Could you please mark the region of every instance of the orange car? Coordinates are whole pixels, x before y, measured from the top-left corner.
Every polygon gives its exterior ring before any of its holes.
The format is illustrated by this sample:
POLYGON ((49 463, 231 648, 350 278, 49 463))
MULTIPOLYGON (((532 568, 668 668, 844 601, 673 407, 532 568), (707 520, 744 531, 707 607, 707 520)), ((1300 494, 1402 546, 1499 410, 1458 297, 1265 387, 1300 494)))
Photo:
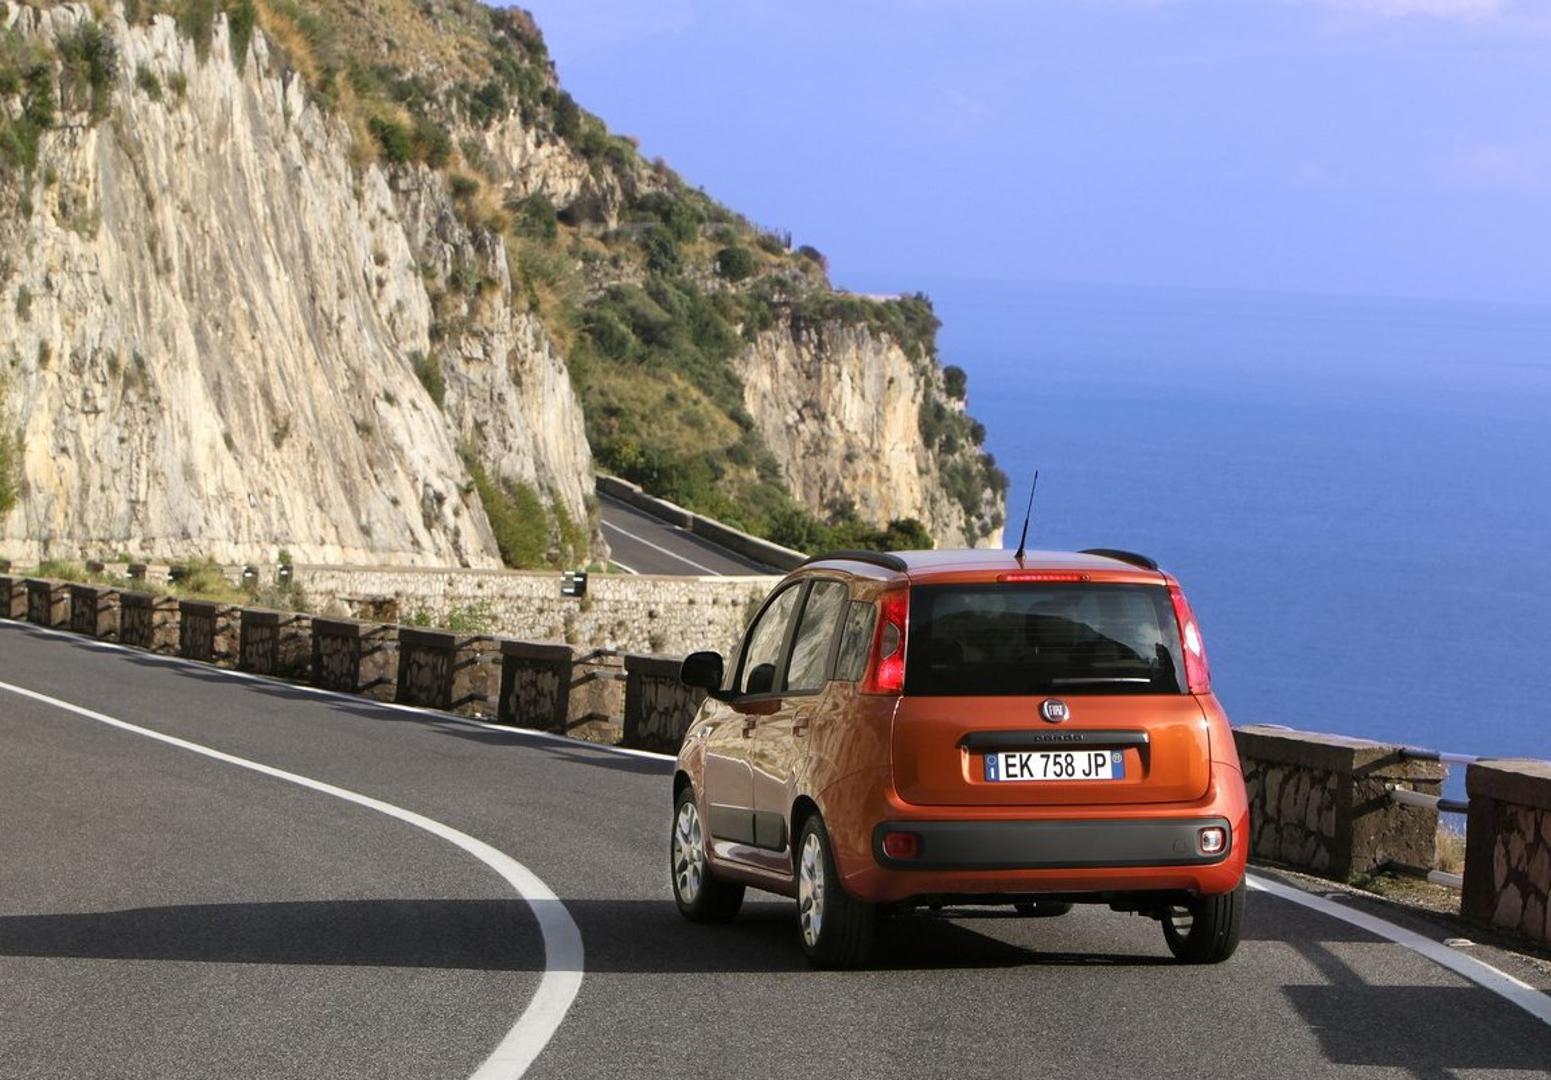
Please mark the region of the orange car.
POLYGON ((682 681, 710 691, 680 750, 675 780, 670 873, 679 910, 692 921, 723 921, 737 914, 747 885, 798 898, 803 950, 820 966, 848 966, 865 960, 880 907, 1005 904, 1028 915, 1064 914, 1075 903, 1098 903, 1158 919, 1173 955, 1196 964, 1223 961, 1236 949, 1243 917, 1248 802, 1228 719, 1213 695, 1199 627, 1176 580, 1143 556, 1106 549, 1072 554, 1032 553, 1021 559, 1005 551, 845 552, 813 558, 784 579, 762 606, 730 667, 718 653, 694 653, 683 662, 682 681))

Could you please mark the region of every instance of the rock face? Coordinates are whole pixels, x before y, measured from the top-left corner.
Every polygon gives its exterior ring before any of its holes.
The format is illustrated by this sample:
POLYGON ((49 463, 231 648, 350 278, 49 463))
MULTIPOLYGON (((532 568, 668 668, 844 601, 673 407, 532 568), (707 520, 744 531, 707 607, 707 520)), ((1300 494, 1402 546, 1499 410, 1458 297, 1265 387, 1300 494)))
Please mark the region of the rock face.
POLYGON ((1000 545, 1002 536, 1001 503, 997 495, 976 483, 961 503, 942 481, 955 465, 954 456, 928 445, 922 437, 922 407, 933 403, 961 414, 964 405, 947 398, 937 366, 912 359, 899 344, 863 325, 826 324, 813 330, 794 331, 789 324, 761 334, 736 360, 747 406, 799 501, 832 512, 849 508, 862 520, 882 522, 913 517, 922 522, 941 547, 1000 545))
MULTIPOLYGON (((458 449, 477 443, 488 470, 533 486, 584 521, 592 462, 563 359, 535 318, 514 311, 504 249, 480 242, 460 222, 441 176, 421 166, 397 171, 352 165, 350 132, 318 106, 259 33, 241 70, 229 54, 226 19, 218 19, 206 61, 166 15, 133 27, 116 15, 105 24, 121 54, 111 114, 98 123, 66 113, 41 142, 41 179, 29 188, 12 176, 0 185, 0 358, 7 384, 7 426, 21 430, 25 450, 20 505, 0 523, 0 551, 24 559, 142 549, 173 557, 207 554, 223 561, 272 560, 280 547, 305 560, 498 566, 497 546, 458 449), (446 407, 434 401, 414 369, 431 352, 432 305, 427 282, 465 266, 480 266, 483 280, 442 359, 446 407)), ((2 20, 28 38, 51 43, 88 15, 81 4, 39 9, 11 4, 2 20)))

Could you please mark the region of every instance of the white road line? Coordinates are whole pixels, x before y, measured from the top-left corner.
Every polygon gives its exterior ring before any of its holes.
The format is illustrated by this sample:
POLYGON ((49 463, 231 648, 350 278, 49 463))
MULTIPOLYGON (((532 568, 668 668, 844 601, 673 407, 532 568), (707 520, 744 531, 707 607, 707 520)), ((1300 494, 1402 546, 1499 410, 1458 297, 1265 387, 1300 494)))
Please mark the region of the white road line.
POLYGON ((614 566, 630 575, 639 576, 639 571, 619 561, 611 556, 609 562, 614 566))
POLYGON ((470 1080, 514 1080, 524 1074, 560 1025, 582 985, 584 953, 580 931, 556 894, 524 865, 494 847, 439 822, 377 799, 152 730, 21 687, 0 682, 2 690, 120 729, 366 807, 437 836, 476 857, 506 880, 531 909, 541 931, 545 952, 545 969, 539 985, 525 1010, 470 1080))
POLYGON ((1246 879, 1249 887, 1316 911, 1328 917, 1342 921, 1416 952, 1519 1007, 1546 1024, 1551 1025, 1551 998, 1527 983, 1493 966, 1432 939, 1369 914, 1274 880, 1250 875, 1246 879))
POLYGON ((723 576, 721 572, 678 554, 608 521, 604 520, 600 522, 604 528, 612 530, 674 559, 714 576, 723 576))
MULTIPOLYGON (((449 723, 500 732, 524 740, 563 744, 572 748, 668 762, 677 761, 676 755, 590 742, 560 734, 488 722, 423 707, 380 701, 354 694, 315 687, 308 684, 221 667, 208 663, 154 653, 137 647, 102 641, 75 633, 13 620, 8 624, 25 628, 30 632, 67 639, 79 645, 97 650, 130 653, 142 659, 240 680, 261 683, 365 707, 417 715, 442 723, 449 723)), ((0 619, 0 627, 7 625, 7 620, 0 619)))

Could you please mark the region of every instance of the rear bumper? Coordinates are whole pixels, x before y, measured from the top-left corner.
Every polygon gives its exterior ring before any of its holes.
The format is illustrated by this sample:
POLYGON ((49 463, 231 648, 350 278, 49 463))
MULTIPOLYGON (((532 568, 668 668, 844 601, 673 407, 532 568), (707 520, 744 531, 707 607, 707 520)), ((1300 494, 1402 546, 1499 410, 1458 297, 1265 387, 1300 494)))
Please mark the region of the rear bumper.
POLYGON ((1227 862, 1234 852, 1232 823, 1223 816, 1170 819, 931 821, 885 821, 873 829, 873 855, 880 866, 901 870, 1065 870, 1094 868, 1203 867, 1227 862), (883 837, 890 832, 910 833, 920 838, 920 855, 909 859, 893 859, 884 852, 883 837), (1230 837, 1226 849, 1206 856, 1199 851, 1198 839, 1201 829, 1219 827, 1230 837))

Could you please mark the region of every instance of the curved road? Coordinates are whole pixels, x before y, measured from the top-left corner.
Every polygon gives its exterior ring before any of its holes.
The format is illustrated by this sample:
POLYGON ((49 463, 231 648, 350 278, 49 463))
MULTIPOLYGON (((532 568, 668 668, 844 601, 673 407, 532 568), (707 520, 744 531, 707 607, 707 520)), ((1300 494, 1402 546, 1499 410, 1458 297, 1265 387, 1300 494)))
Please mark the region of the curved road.
MULTIPOLYGON (((1231 963, 1211 970, 1174 966, 1152 921, 1088 908, 1058 920, 903 919, 889 925, 879 968, 865 973, 813 973, 800 960, 791 904, 754 897, 734 924, 709 928, 683 924, 669 899, 663 866, 669 763, 305 691, 0 622, 0 681, 170 735, 383 800, 490 843, 520 861, 560 895, 585 942, 585 976, 569 1013, 527 1075, 544 1077, 901 1076, 1459 1078, 1545 1076, 1551 1068, 1551 1027, 1415 952, 1275 896, 1253 894, 1247 940, 1231 963)), ((0 697, 0 1077, 465 1077, 473 1074, 527 1006, 546 967, 534 914, 497 873, 454 845, 384 814, 104 724, 7 690, 0 697)), ((1470 951, 1545 986, 1545 976, 1481 947, 1470 951)))
POLYGON ((611 549, 613 563, 631 573, 679 576, 734 576, 780 574, 778 570, 747 558, 599 492, 598 497, 601 527, 611 549))

